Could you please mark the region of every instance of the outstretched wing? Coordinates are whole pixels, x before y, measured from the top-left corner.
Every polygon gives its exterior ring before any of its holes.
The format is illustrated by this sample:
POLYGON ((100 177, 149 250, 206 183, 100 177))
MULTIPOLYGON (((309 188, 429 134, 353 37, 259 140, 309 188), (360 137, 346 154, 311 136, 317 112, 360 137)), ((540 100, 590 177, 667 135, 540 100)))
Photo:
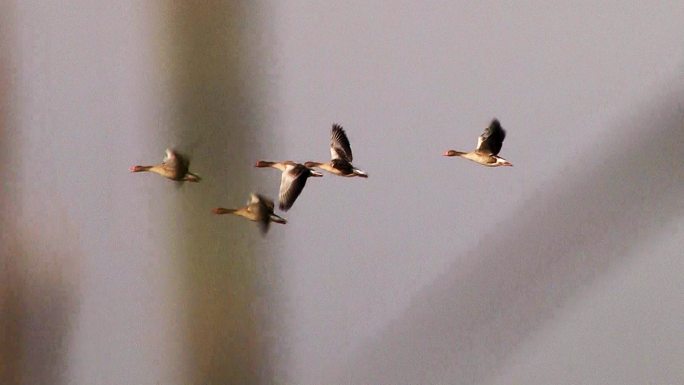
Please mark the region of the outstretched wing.
POLYGON ((257 197, 257 201, 270 211, 269 214, 273 211, 274 207, 274 205, 273 201, 269 198, 263 195, 259 194, 253 194, 257 197))
POLYGON ((504 140, 506 136, 505 130, 501 127, 500 122, 496 119, 494 119, 478 139, 477 151, 488 153, 492 155, 496 155, 500 152, 504 140))
POLYGON ((251 203, 248 208, 255 213, 259 226, 261 230, 264 234, 268 231, 270 224, 270 216, 273 211, 274 206, 273 201, 260 194, 251 194, 251 203))
POLYGON ((354 168, 351 163, 343 159, 333 159, 330 163, 333 168, 340 171, 342 175, 349 175, 353 173, 354 172, 354 168))
POLYGON ((189 160, 185 157, 179 153, 170 149, 166 149, 166 155, 162 162, 163 166, 167 169, 174 172, 176 180, 184 177, 187 173, 189 168, 189 160))
POLYGON ((309 170, 303 164, 299 164, 295 165, 288 165, 282 174, 279 195, 279 209, 286 211, 290 209, 297 198, 300 195, 304 188, 309 175, 309 170))
POLYGON ((352 162, 353 158, 352 152, 349 141, 343 128, 339 125, 335 123, 332 127, 331 139, 330 146, 331 155, 331 159, 342 159, 348 162, 352 162))

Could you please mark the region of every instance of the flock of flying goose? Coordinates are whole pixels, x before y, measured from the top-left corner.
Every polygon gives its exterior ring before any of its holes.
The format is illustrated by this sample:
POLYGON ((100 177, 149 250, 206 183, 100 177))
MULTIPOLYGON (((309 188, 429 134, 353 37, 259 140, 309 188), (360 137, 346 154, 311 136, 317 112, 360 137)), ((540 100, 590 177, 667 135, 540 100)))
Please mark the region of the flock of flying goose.
MULTIPOLYGON (((368 174, 352 165, 353 156, 350 144, 344 129, 339 124, 333 124, 331 134, 330 148, 331 160, 325 163, 308 161, 303 164, 288 160, 279 162, 267 161, 257 161, 255 166, 260 168, 269 167, 277 169, 282 172, 279 194, 279 208, 283 211, 289 210, 303 190, 309 177, 322 177, 323 174, 315 170, 317 168, 338 176, 367 178, 368 174)), ((496 118, 490 124, 479 137, 476 149, 469 152, 464 152, 453 150, 446 151, 443 155, 449 157, 458 156, 488 167, 513 166, 510 162, 498 156, 505 138, 506 133, 496 118)), ((267 232, 271 222, 283 224, 287 223, 286 219, 274 214, 274 201, 260 194, 252 193, 246 206, 235 209, 231 209, 219 207, 212 210, 216 214, 234 214, 258 223, 263 233, 267 232)), ((130 172, 152 172, 174 181, 183 182, 199 182, 201 178, 189 170, 189 160, 177 152, 167 148, 166 155, 161 164, 149 166, 136 165, 130 168, 130 172)))

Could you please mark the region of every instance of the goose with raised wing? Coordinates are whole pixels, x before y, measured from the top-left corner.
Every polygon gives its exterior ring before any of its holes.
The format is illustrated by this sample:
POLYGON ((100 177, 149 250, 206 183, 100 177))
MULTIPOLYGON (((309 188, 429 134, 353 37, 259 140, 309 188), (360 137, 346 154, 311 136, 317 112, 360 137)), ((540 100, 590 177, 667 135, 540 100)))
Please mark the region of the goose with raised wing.
POLYGON ((279 162, 265 161, 256 161, 256 166, 261 168, 268 167, 279 169, 282 173, 279 194, 279 208, 284 211, 289 210, 292 206, 297 198, 302 192, 309 177, 321 177, 324 175, 302 164, 291 161, 283 161, 279 162))
POLYGON ((258 222, 260 228, 263 234, 267 233, 271 222, 282 224, 286 224, 287 220, 275 214, 274 213, 274 204, 272 200, 260 194, 252 193, 246 206, 235 209, 231 209, 219 207, 212 210, 213 213, 218 215, 227 214, 232 214, 243 217, 252 221, 258 222))
POLYGON ((506 132, 502 127, 500 123, 497 119, 493 119, 490 124, 479 137, 477 147, 474 151, 464 152, 453 150, 446 151, 443 155, 451 157, 456 156, 464 158, 488 167, 509 166, 513 166, 510 162, 505 159, 498 156, 504 140, 506 136, 506 132))
POLYGON ((338 124, 333 124, 331 132, 331 139, 330 146, 331 160, 325 163, 308 161, 304 165, 310 168, 318 168, 339 176, 352 177, 358 176, 359 177, 367 178, 368 174, 352 165, 353 156, 349 141, 343 127, 338 124))
POLYGON ((189 171, 189 161, 186 157, 171 149, 166 149, 166 155, 161 164, 146 166, 136 165, 129 168, 129 172, 151 172, 162 176, 168 179, 176 181, 198 182, 202 179, 197 175, 189 171))

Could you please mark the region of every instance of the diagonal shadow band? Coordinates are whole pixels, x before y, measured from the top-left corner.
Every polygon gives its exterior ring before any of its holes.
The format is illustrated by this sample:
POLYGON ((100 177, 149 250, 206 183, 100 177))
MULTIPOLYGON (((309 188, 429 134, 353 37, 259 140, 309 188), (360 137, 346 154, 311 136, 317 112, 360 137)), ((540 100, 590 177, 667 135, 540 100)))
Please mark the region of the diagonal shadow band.
POLYGON ((467 262, 452 265, 446 272, 418 293, 402 316, 392 321, 377 337, 365 344, 341 367, 332 372, 333 383, 358 384, 480 383, 494 373, 520 344, 552 317, 555 310, 582 288, 624 261, 631 249, 663 230, 684 213, 684 166, 675 162, 684 143, 684 111, 679 105, 684 95, 681 90, 659 99, 615 128, 610 143, 597 143, 600 154, 588 154, 530 199, 512 216, 497 224, 500 230, 486 234, 476 250, 459 251, 467 262))

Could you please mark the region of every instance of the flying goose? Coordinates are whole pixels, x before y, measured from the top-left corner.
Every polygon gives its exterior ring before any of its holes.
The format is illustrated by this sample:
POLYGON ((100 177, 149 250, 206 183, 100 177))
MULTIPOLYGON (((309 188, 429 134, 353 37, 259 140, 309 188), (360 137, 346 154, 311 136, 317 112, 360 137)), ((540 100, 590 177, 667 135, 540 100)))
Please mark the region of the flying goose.
POLYGON ((260 168, 267 167, 271 167, 282 171, 279 193, 279 208, 284 211, 289 210, 297 198, 303 190, 307 180, 310 177, 321 177, 324 175, 302 164, 291 161, 274 162, 270 161, 257 161, 255 166, 260 168))
POLYGON ((199 182, 201 179, 198 175, 194 174, 189 171, 189 162, 187 158, 176 152, 170 149, 166 149, 166 155, 161 164, 146 166, 137 165, 129 168, 129 172, 150 172, 155 173, 172 180, 177 181, 199 182))
POLYGON ((310 161, 303 164, 307 167, 312 168, 316 167, 339 176, 352 177, 357 176, 367 178, 367 173, 353 166, 351 163, 353 159, 352 152, 349 141, 343 128, 337 124, 333 124, 332 128, 330 145, 331 161, 326 163, 312 162, 310 161))
POLYGON ((498 156, 505 138, 506 134, 505 130, 501 127, 500 122, 494 118, 490 124, 479 137, 477 147, 474 151, 466 152, 451 150, 446 151, 443 155, 451 157, 458 156, 489 167, 508 166, 513 166, 510 162, 498 156))
POLYGON ((267 233, 271 222, 283 224, 287 223, 286 219, 274 214, 274 204, 272 200, 259 194, 252 193, 246 206, 235 209, 230 209, 219 207, 212 210, 214 214, 220 215, 225 214, 232 214, 240 216, 250 220, 258 222, 260 228, 263 234, 267 233))

